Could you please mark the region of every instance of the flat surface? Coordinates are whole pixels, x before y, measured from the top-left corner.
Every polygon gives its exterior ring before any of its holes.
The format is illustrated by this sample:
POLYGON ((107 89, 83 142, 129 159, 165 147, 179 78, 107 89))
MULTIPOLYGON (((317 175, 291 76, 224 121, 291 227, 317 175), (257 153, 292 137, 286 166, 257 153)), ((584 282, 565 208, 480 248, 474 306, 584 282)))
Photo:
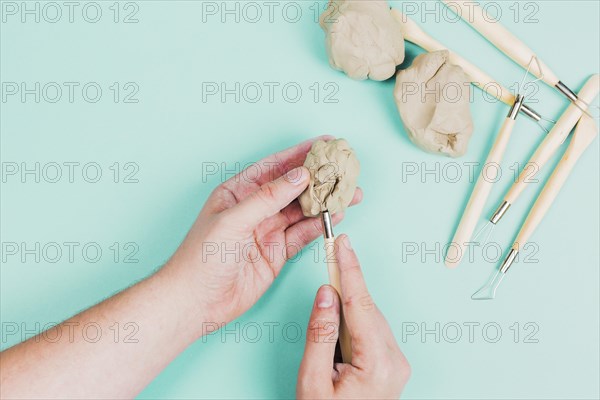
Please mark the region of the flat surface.
MULTIPOLYGON (((40 3, 40 21, 2 9, 0 78, 3 83, 0 124, 3 176, 1 207, 3 253, 1 283, 2 348, 7 348, 46 324, 60 321, 148 275, 171 256, 213 187, 241 166, 315 135, 327 133, 347 138, 359 155, 364 200, 335 231, 349 233, 362 262, 372 295, 387 317, 413 368, 413 376, 405 391, 405 398, 599 398, 599 156, 597 140, 584 155, 572 175, 493 302, 473 302, 469 295, 484 282, 510 244, 541 186, 529 187, 492 235, 495 243, 479 249, 456 270, 447 270, 442 264, 443 246, 449 242, 474 182, 468 178, 470 166, 484 159, 508 107, 486 101, 475 88, 472 109, 476 129, 467 155, 456 160, 423 153, 407 139, 393 102, 393 82, 355 82, 328 66, 322 32, 314 20, 325 2, 275 2, 270 21, 269 8, 261 2, 139 1, 120 5, 117 16, 113 3, 100 1, 101 19, 93 24, 96 9, 81 2, 69 23, 68 8, 62 6, 62 18, 53 24, 57 11, 40 3), (39 162, 40 183, 33 174, 21 174, 23 167, 34 169, 39 162), (76 242, 72 261, 63 242, 76 242), (21 82, 34 92, 20 99, 21 82), (6 334, 13 322, 20 326, 17 335, 6 334), (40 102, 35 101, 35 82, 40 82, 40 102), (62 175, 55 184, 57 164, 62 175), (94 103, 98 86, 103 92, 94 103), (97 249, 103 252, 93 263, 97 249), (68 165, 73 165, 72 183, 68 165)), ((296 376, 303 349, 303 332, 316 289, 327 279, 319 241, 289 265, 260 302, 228 329, 193 344, 142 392, 139 398, 293 398, 296 376)), ((502 11, 501 22, 537 52, 567 84, 578 90, 589 75, 599 70, 599 3, 594 1, 495 2, 502 11)), ((524 73, 465 24, 434 2, 416 2, 407 10, 432 35, 512 88, 524 73)), ((491 213, 544 134, 527 119, 520 119, 507 150, 502 179, 495 186, 485 211, 491 213)), ((532 96, 534 108, 555 119, 566 106, 565 100, 544 85, 532 96)), ((407 65, 420 50, 409 44, 407 65)), ((545 179, 558 157, 540 175, 545 179)))

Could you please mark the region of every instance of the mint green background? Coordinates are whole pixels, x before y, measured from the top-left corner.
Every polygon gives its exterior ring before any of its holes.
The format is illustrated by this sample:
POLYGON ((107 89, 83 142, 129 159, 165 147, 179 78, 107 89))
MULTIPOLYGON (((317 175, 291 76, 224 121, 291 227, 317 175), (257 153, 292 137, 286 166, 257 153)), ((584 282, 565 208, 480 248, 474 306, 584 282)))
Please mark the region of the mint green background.
MULTIPOLYGON (((222 22, 215 16, 202 23, 200 1, 140 1, 137 24, 112 24, 107 2, 101 2, 105 16, 95 25, 78 18, 74 23, 21 23, 13 17, 1 25, 1 81, 96 81, 106 88, 114 81, 139 83, 138 104, 113 103, 107 91, 97 104, 62 101, 56 104, 10 101, 1 104, 2 162, 98 161, 107 177, 99 183, 22 183, 13 178, 1 187, 2 242, 97 241, 106 252, 99 263, 23 263, 13 258, 1 267, 1 321, 28 324, 58 322, 147 276, 173 253, 219 178, 202 179, 202 162, 247 163, 324 132, 347 138, 358 153, 362 166, 360 184, 365 194, 363 205, 351 210, 336 232, 349 234, 360 257, 371 292, 388 319, 414 371, 404 394, 406 398, 599 398, 599 162, 598 141, 585 153, 534 237, 537 263, 516 263, 494 302, 472 302, 469 297, 498 263, 484 260, 480 254, 454 271, 444 268, 439 255, 402 257, 403 243, 413 242, 431 249, 450 240, 472 185, 465 176, 456 183, 411 177, 403 184, 401 162, 426 163, 427 168, 483 160, 508 107, 485 102, 476 88, 472 112, 476 129, 467 155, 457 161, 426 154, 409 142, 393 105, 393 82, 355 82, 328 66, 321 30, 313 19, 313 2, 300 2, 304 14, 297 23, 286 23, 277 12, 274 23, 222 22), (305 92, 295 105, 277 97, 274 103, 201 102, 201 89, 203 82, 298 82, 305 92), (420 324, 480 323, 470 344, 466 326, 458 343, 415 336, 402 340, 403 322, 420 324), (111 183, 108 167, 116 161, 139 164, 138 184, 111 183), (138 242, 138 264, 113 263, 107 248, 112 242, 138 242), (313 82, 338 84, 337 104, 314 102, 308 88, 313 82), (499 323, 503 335, 496 344, 485 341, 480 327, 489 322, 499 323), (537 343, 524 343, 527 322, 538 324, 537 343), (517 344, 510 328, 517 321, 521 328, 517 344)), ((327 280, 323 263, 313 261, 313 252, 307 252, 298 262, 290 263, 262 300, 237 322, 242 326, 278 322, 273 344, 264 335, 257 343, 237 342, 230 335, 223 341, 218 333, 192 345, 141 393, 140 398, 286 398, 294 396, 296 374, 303 350, 303 338, 294 343, 282 337, 281 325, 290 322, 305 327, 316 289, 327 280)), ((594 1, 538 1, 537 23, 515 22, 506 2, 502 22, 542 57, 566 83, 577 90, 589 75, 599 70, 599 4, 594 1)), ((430 15, 421 26, 509 87, 521 79, 523 72, 462 22, 435 21, 430 15)), ((529 121, 521 117, 510 142, 505 163, 525 162, 544 135, 529 121)), ((494 240, 507 249, 541 186, 528 189, 494 233, 494 240)), ((533 107, 556 119, 567 102, 543 85, 533 107)), ((509 171, 492 193, 485 212, 490 213, 510 185, 509 171)), ((406 50, 411 60, 420 50, 410 44, 406 50)), ((19 341, 13 336, 0 344, 4 349, 19 341)), ((519 2, 521 13, 532 11, 519 2)))

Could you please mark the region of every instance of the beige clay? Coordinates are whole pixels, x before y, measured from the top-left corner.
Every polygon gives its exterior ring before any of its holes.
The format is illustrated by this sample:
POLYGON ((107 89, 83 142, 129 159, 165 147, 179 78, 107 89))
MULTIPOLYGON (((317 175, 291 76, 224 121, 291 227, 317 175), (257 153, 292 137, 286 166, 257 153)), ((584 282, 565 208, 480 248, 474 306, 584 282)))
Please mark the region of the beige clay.
POLYGON ((349 205, 354 195, 360 168, 358 160, 353 150, 344 139, 338 139, 326 142, 321 140, 316 141, 307 155, 304 166, 310 170, 310 182, 308 188, 298 197, 304 215, 308 217, 317 216, 320 212, 327 210, 332 214, 342 211, 349 205))
POLYGON ((418 146, 426 151, 434 153, 440 153, 453 157, 458 157, 464 155, 473 130, 473 124, 469 106, 470 92, 470 79, 461 67, 448 63, 448 51, 444 50, 424 54, 417 56, 410 68, 398 72, 394 95, 400 115, 410 139, 418 146))
POLYGON ((361 80, 369 78, 375 80, 386 80, 395 74, 396 66, 403 62, 405 55, 405 48, 400 23, 392 16, 390 8, 386 1, 378 0, 330 0, 327 9, 321 14, 320 23, 326 35, 326 46, 331 66, 336 69, 343 71, 351 78, 361 80))

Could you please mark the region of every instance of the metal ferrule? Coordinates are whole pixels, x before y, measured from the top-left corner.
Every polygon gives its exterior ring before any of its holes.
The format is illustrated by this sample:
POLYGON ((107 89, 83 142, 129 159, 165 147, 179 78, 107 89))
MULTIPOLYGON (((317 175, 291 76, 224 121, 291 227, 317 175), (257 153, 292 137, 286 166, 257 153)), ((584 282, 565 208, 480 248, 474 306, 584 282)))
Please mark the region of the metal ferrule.
POLYGON ((523 114, 537 122, 541 121, 542 118, 540 114, 530 108, 526 104, 522 104, 520 110, 523 114))
POLYGON ((326 210, 321 213, 321 214, 324 231, 324 238, 329 239, 334 237, 332 224, 330 212, 326 210))
POLYGON ((557 89, 571 101, 573 102, 577 102, 578 98, 576 94, 571 90, 563 83, 560 80, 555 86, 557 89))
POLYGON ((521 109, 523 105, 524 97, 523 95, 517 94, 515 98, 515 101, 510 109, 508 114, 507 117, 513 120, 515 120, 521 109))
POLYGON ((494 224, 495 225, 503 216, 506 212, 510 206, 510 202, 504 201, 503 202, 500 206, 491 217, 490 222, 494 224))
POLYGON ((518 254, 518 251, 514 249, 511 249, 509 253, 505 259, 500 269, 501 274, 502 273, 506 273, 516 258, 518 254))

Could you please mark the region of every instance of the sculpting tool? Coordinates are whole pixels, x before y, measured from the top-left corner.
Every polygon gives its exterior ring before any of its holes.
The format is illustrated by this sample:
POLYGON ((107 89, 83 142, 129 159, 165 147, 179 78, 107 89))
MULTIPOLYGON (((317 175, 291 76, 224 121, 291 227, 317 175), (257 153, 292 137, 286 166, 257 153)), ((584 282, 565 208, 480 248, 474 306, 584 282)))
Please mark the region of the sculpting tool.
MULTIPOLYGON (((339 267, 337 262, 337 258, 335 240, 330 212, 326 209, 321 212, 321 218, 324 230, 324 246, 326 254, 326 260, 328 271, 330 285, 335 288, 341 299, 341 288, 339 267)), ((339 340, 343 363, 351 363, 352 356, 351 339, 344 318, 342 307, 340 306, 339 340)))
MULTIPOLYGON (((535 177, 549 159, 565 141, 567 137, 582 115, 586 115, 580 106, 571 103, 551 130, 545 137, 521 172, 517 180, 513 184, 496 210, 488 222, 496 225, 506 213, 509 208, 517 199, 528 184, 535 183, 535 177)), ((578 97, 586 104, 592 103, 598 94, 600 87, 600 75, 595 74, 590 77, 581 90, 578 97)))
MULTIPOLYGON (((460 66, 470 78, 472 83, 491 96, 500 100, 506 104, 512 107, 515 102, 515 96, 508 90, 487 74, 471 63, 435 40, 419 27, 420 26, 407 16, 395 9, 392 9, 391 13, 400 23, 404 39, 430 52, 444 50, 448 50, 449 54, 448 61, 452 64, 460 66)), ((545 129, 541 124, 541 120, 548 120, 532 109, 525 104, 522 104, 519 111, 528 116, 545 129)))
MULTIPOLYGON (((469 24, 480 34, 497 48, 521 67, 526 68, 532 57, 539 58, 528 46, 497 21, 487 15, 484 10, 472 1, 442 0, 448 8, 452 9, 456 14, 469 24)), ((580 101, 579 97, 561 81, 557 76, 544 62, 540 60, 538 71, 530 71, 548 85, 555 88, 571 102, 583 108, 587 108, 589 103, 585 101, 580 101)))
POLYGON ((516 118, 523 103, 524 97, 520 95, 517 95, 515 102, 511 108, 500 130, 481 170, 478 178, 462 216, 445 258, 445 262, 446 266, 453 268, 457 266, 465 253, 466 247, 470 240, 474 230, 480 217, 494 182, 498 179, 499 166, 516 122, 516 118), (491 165, 494 168, 486 168, 491 165))
MULTIPOLYGON (((446 266, 453 268, 459 264, 471 239, 473 232, 482 213, 484 207, 493 185, 499 179, 500 165, 515 124, 518 113, 524 102, 524 96, 517 94, 513 105, 509 111, 481 170, 478 178, 462 216, 446 255, 445 262, 446 266)), ((527 85, 535 82, 525 82, 529 71, 529 67, 518 87, 520 93, 527 85)), ((481 229, 474 239, 475 240, 485 229, 481 229)), ((491 233, 491 229, 485 240, 485 243, 491 233)), ((535 61, 531 59, 530 66, 535 61)))
POLYGON ((527 242, 546 214, 574 167, 579 158, 594 140, 598 133, 598 128, 592 118, 584 114, 580 119, 566 151, 536 200, 520 230, 514 243, 499 269, 494 272, 490 280, 480 289, 471 296, 473 300, 489 300, 494 299, 499 286, 518 254, 520 246, 527 242))

